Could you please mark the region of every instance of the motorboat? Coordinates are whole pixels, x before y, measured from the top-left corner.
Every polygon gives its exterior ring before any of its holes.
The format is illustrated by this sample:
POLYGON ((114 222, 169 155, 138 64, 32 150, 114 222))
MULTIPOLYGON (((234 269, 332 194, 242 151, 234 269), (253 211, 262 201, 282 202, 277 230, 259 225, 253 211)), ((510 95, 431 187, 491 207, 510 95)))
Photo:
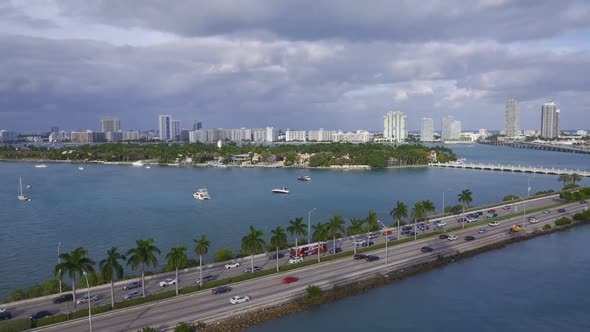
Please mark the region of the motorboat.
POLYGON ((79 165, 78 170, 84 170, 84 167, 80 166, 79 165))
POLYGON ((131 164, 132 166, 136 166, 140 167, 143 166, 143 162, 141 160, 137 160, 139 161, 136 161, 131 164))
POLYGON ((147 169, 151 169, 151 166, 148 165, 144 167, 147 169))
POLYGON ((18 194, 17 198, 22 201, 31 201, 31 200, 28 196, 23 194, 22 183, 22 178, 19 178, 19 196, 18 194))
POLYGON ((29 189, 33 188, 32 187, 32 185, 31 184, 27 184, 26 188, 29 189))
POLYGON ((33 167, 38 168, 45 168, 48 167, 44 164, 37 164, 33 167))
POLYGON ((200 200, 207 200, 211 199, 211 198, 208 193, 207 189, 203 188, 201 189, 197 189, 199 190, 192 194, 194 198, 200 200))
POLYGON ((289 194, 290 192, 288 188, 286 187, 282 187, 280 188, 276 188, 272 190, 273 193, 282 194, 289 194))
POLYGON ((225 168, 228 167, 224 164, 219 162, 209 162, 206 164, 210 167, 214 167, 225 168))
POLYGON ((311 177, 307 175, 303 175, 305 176, 301 176, 297 177, 297 180, 304 181, 310 181, 311 179, 311 177))

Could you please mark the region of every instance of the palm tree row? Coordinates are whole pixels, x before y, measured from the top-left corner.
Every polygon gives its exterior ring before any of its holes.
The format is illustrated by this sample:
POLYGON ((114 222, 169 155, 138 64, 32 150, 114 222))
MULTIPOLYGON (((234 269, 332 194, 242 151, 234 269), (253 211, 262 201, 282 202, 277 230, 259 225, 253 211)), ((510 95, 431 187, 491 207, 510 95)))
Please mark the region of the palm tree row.
POLYGON ((577 181, 578 182, 582 180, 582 176, 581 175, 576 173, 571 173, 573 174, 560 174, 558 178, 559 183, 560 182, 563 182, 564 187, 565 187, 570 184, 571 184, 575 185, 577 181))

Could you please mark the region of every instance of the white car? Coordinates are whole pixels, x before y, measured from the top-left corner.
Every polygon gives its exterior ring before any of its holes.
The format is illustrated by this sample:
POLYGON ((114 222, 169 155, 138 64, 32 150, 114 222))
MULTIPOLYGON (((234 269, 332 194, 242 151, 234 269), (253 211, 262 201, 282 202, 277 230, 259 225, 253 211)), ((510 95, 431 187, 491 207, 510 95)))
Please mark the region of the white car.
POLYGON ((304 260, 303 257, 294 257, 289 260, 289 264, 295 264, 301 262, 305 261, 304 260))
POLYGON ((544 214, 548 214, 552 211, 548 210, 544 210, 543 212, 544 214))
POLYGON ((367 240, 363 239, 358 239, 354 241, 353 244, 354 245, 361 245, 365 244, 367 240))
POLYGON ((487 224, 492 227, 499 226, 500 224, 500 222, 496 221, 494 221, 487 224))
POLYGON ((450 241, 453 241, 457 239, 457 236, 453 235, 449 235, 447 239, 450 241))
POLYGON ((246 302, 250 300, 250 297, 248 296, 237 295, 230 298, 230 303, 233 304, 237 304, 246 302))
POLYGON ((240 263, 236 262, 231 262, 233 263, 229 263, 225 264, 225 267, 226 269, 235 268, 240 266, 240 263))
POLYGON ((509 205, 507 205, 503 207, 503 210, 507 210, 511 209, 511 206, 509 205))
POLYGON ((438 226, 445 226, 446 224, 446 222, 442 220, 435 222, 435 225, 438 226))
POLYGON ((538 221, 539 220, 535 217, 529 217, 528 220, 530 223, 537 223, 538 221))
POLYGON ((162 287, 173 285, 175 285, 177 281, 176 280, 176 279, 167 278, 159 283, 159 286, 162 287))
POLYGON ((81 304, 86 303, 90 301, 91 302, 98 300, 98 296, 93 294, 91 294, 89 298, 88 295, 84 295, 84 296, 76 300, 77 305, 78 304, 81 304))

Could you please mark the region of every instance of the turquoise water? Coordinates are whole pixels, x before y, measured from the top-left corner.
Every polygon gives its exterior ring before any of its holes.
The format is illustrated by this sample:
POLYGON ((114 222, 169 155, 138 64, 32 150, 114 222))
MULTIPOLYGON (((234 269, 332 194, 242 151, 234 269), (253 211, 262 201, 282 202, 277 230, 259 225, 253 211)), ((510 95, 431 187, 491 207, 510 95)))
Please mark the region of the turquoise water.
MULTIPOLYGON (((456 204, 459 190, 470 188, 474 193, 474 205, 499 201, 508 193, 526 194, 528 180, 534 191, 561 188, 556 176, 432 168, 368 171, 293 170, 289 169, 240 169, 153 167, 148 169, 129 166, 87 165, 81 172, 75 164, 48 164, 46 169, 36 169, 32 163, 2 162, 0 166, 0 242, 3 246, 0 255, 0 299, 9 290, 49 279, 57 259, 57 245, 61 242, 61 251, 70 251, 79 246, 87 248, 91 257, 98 261, 102 259, 107 249, 115 244, 125 251, 139 239, 154 237, 162 251, 161 262, 171 247, 179 245, 192 246, 192 239, 205 233, 211 241, 210 253, 223 248, 239 249, 240 240, 252 225, 263 230, 267 236, 272 228, 288 225, 288 220, 301 216, 307 218, 309 209, 318 208, 311 214, 312 223, 325 222, 337 212, 347 218, 365 216, 374 209, 384 223, 392 223, 388 213, 395 201, 400 200, 412 205, 417 200, 430 199, 441 210, 443 191, 446 205, 456 204), (32 202, 21 202, 16 199, 18 177, 33 187, 26 193, 32 197, 32 202), (201 187, 208 188, 212 200, 203 202, 194 200, 191 193, 201 187), (270 189, 284 185, 291 189, 291 195, 272 195, 270 189), (310 173, 312 182, 299 182, 295 177, 310 173)), ((459 155, 473 162, 478 158, 499 159, 509 156, 536 161, 539 153, 544 154, 550 168, 558 160, 573 167, 590 164, 590 156, 570 154, 547 152, 475 145, 454 147, 459 155)))

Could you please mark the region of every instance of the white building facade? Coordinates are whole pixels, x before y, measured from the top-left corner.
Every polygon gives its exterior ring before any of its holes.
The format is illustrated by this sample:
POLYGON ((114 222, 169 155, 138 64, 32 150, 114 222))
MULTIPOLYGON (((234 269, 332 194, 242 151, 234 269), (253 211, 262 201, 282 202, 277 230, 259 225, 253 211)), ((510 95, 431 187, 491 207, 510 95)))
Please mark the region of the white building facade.
POLYGON ((507 137, 515 137, 520 135, 519 118, 519 112, 518 105, 517 101, 513 99, 506 100, 505 109, 505 128, 504 132, 507 137))
POLYGON ((555 138, 559 137, 560 133, 560 111, 557 106, 553 101, 545 102, 542 108, 541 137, 546 138, 555 138))
POLYGON ((396 111, 388 112, 384 118, 384 125, 383 138, 390 141, 402 142, 406 139, 408 134, 407 127, 407 118, 402 112, 396 111))
POLYGON ((420 141, 425 142, 430 142, 434 141, 433 120, 432 118, 422 118, 421 120, 421 124, 420 141))

